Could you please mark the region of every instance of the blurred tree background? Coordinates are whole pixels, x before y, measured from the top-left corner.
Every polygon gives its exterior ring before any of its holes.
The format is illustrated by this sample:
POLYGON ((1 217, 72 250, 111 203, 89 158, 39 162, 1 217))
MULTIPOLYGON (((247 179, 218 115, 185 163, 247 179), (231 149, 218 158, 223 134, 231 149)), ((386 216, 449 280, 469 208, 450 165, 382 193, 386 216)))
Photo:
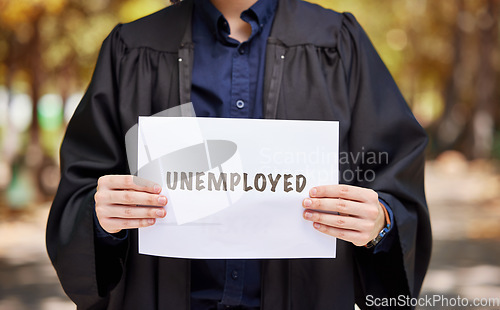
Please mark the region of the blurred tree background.
MULTIPOLYGON (((169 5, 167 0, 0 0, 0 149, 0 213, 17 212, 37 202, 50 200, 58 184, 58 151, 64 130, 90 79, 101 43, 116 23, 130 21, 169 5)), ((314 0, 317 4, 340 11, 352 11, 368 33, 392 73, 408 103, 430 136, 429 159, 447 150, 457 150, 470 160, 478 158, 492 160, 500 158, 500 96, 499 77, 500 73, 499 30, 500 0, 464 0, 442 1, 416 0, 389 0, 367 1, 314 0)))

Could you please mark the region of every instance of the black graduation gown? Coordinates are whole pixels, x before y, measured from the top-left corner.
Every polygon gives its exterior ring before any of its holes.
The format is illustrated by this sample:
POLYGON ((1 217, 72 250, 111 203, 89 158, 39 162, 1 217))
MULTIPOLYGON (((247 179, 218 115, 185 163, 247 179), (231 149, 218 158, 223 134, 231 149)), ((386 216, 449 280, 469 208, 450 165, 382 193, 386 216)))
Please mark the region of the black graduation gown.
MULTIPOLYGON (((377 178, 372 182, 340 181, 374 189, 392 208, 395 218, 391 251, 376 254, 343 241, 338 241, 337 259, 263 260, 262 276, 262 309, 352 309, 355 300, 365 310, 365 295, 377 297, 417 296, 428 265, 431 247, 431 232, 423 185, 425 133, 414 118, 393 80, 362 29, 351 14, 341 14, 296 0, 280 0, 267 48, 264 97, 264 114, 266 118, 340 121, 340 151, 354 154, 387 152, 388 164, 346 163, 341 165, 341 174, 348 169, 373 170, 377 178)), ((108 174, 125 174, 129 173, 125 152, 124 135, 137 121, 138 115, 150 115, 189 101, 193 48, 191 37, 192 0, 186 0, 135 22, 117 26, 103 44, 91 83, 68 126, 61 150, 61 182, 50 213, 47 228, 47 250, 65 291, 80 309, 189 309, 190 279, 190 261, 141 255, 137 252, 137 230, 130 230, 128 241, 119 247, 100 248, 94 239, 93 198, 98 177, 108 174)))

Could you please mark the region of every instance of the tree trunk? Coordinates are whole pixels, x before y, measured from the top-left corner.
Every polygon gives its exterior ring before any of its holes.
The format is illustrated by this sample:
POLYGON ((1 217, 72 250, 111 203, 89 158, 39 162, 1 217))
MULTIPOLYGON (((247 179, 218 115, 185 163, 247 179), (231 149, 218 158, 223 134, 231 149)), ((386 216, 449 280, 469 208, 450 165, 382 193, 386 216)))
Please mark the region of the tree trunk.
POLYGON ((469 133, 473 141, 469 156, 473 158, 487 158, 491 156, 494 138, 495 122, 494 118, 498 104, 495 100, 495 87, 499 86, 496 78, 495 61, 496 53, 498 53, 498 22, 499 6, 497 0, 489 0, 486 5, 487 9, 480 14, 477 21, 478 26, 478 30, 477 34, 479 39, 478 49, 479 61, 477 68, 475 94, 475 107, 472 122, 472 132, 469 133))

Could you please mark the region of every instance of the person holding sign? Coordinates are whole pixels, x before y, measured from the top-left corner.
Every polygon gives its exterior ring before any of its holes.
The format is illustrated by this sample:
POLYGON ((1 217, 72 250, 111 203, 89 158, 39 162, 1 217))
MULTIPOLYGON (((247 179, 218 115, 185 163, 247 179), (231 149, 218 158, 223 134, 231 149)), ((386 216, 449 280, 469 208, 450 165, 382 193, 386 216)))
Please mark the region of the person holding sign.
POLYGON ((431 231, 423 184, 424 154, 427 138, 406 104, 391 76, 361 27, 350 13, 339 13, 299 0, 185 0, 137 21, 117 26, 103 44, 92 80, 68 127, 61 150, 61 181, 47 224, 47 250, 65 291, 80 309, 318 309, 352 309, 356 302, 361 309, 368 309, 367 296, 378 297, 418 296, 428 264, 431 250, 431 231), (339 239, 336 259, 226 260, 186 260, 137 254, 137 228, 154 225, 156 220, 167 216, 164 207, 168 202, 158 184, 130 175, 125 150, 124 134, 137 122, 138 116, 150 115, 192 101, 197 116, 305 120, 337 120, 340 125, 340 151, 353 155, 367 152, 388 154, 386 162, 353 161, 341 163, 341 185, 317 185, 304 195, 302 217, 322 233, 339 239), (347 178, 347 171, 372 171, 375 179, 347 178))

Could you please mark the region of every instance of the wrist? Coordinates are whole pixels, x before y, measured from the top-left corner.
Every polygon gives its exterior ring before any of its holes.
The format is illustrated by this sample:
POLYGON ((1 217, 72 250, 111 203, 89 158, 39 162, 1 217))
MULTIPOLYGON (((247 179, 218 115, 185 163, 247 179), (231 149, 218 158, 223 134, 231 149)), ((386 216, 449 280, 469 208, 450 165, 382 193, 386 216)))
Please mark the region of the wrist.
POLYGON ((379 206, 382 210, 379 214, 381 215, 382 219, 376 222, 380 223, 376 231, 380 232, 370 241, 364 246, 367 248, 371 248, 377 245, 389 231, 391 227, 391 222, 389 214, 387 210, 384 205, 380 202, 379 201, 379 206))

